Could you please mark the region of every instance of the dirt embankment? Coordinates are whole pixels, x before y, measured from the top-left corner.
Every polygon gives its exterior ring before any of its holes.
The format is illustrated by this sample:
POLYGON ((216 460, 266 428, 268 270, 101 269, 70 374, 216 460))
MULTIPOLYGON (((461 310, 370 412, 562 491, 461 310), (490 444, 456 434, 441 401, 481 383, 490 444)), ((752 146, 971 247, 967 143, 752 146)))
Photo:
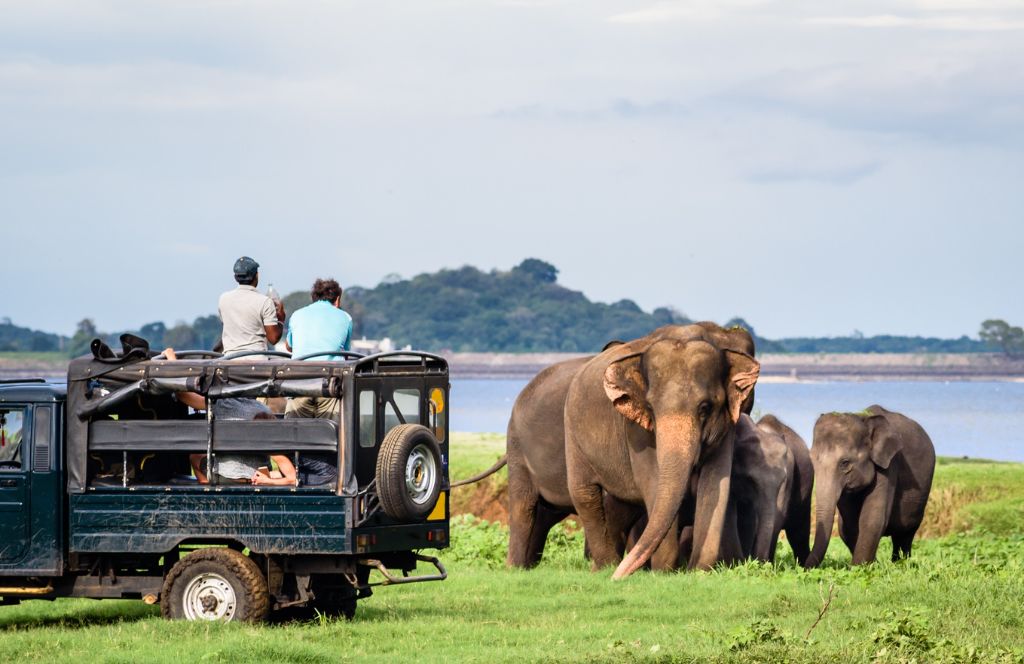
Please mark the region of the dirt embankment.
POLYGON ((470 514, 485 520, 508 525, 508 486, 506 472, 502 470, 499 474, 492 476, 473 484, 452 489, 452 493, 450 509, 452 515, 470 514))

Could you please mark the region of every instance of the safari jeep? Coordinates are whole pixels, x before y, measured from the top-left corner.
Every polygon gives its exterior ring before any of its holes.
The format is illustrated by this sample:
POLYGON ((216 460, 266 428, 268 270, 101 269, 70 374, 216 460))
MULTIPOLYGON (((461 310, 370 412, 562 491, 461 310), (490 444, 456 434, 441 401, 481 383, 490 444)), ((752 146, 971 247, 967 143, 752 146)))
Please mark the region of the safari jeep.
POLYGON ((167 618, 260 621, 269 611, 301 606, 353 616, 357 600, 370 596, 372 586, 445 579, 444 565, 419 550, 448 546, 448 366, 443 358, 424 353, 340 354, 334 362, 318 356, 298 361, 283 353, 241 354, 225 357, 202 351, 180 353, 176 362, 135 347, 118 356, 94 341, 94 356, 72 360, 65 385, 37 380, 5 381, 0 391, 0 604, 61 597, 134 598, 159 605, 167 618), (218 459, 240 454, 260 456, 283 455, 299 468, 304 455, 318 455, 337 476, 323 483, 272 486, 224 481, 217 476, 218 459), (217 419, 218 399, 278 399, 306 396, 340 398, 338 419, 268 417, 249 420, 217 419), (189 409, 179 398, 185 392, 201 395, 206 411, 189 409), (206 484, 198 482, 192 469, 197 457, 210 472, 206 484))

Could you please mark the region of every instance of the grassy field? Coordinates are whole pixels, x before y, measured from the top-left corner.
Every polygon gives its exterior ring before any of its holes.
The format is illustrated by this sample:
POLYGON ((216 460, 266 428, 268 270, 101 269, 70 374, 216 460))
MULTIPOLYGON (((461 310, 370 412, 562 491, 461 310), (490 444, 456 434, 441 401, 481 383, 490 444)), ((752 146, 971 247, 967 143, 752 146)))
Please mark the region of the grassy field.
MULTIPOLYGON (((527 573, 503 569, 507 533, 502 526, 464 514, 453 521, 453 547, 441 553, 451 572, 446 582, 382 589, 360 605, 355 621, 318 619, 253 626, 172 623, 161 620, 156 609, 138 602, 65 600, 0 607, 0 643, 5 661, 312 662, 350 661, 737 661, 1024 662, 1024 615, 1019 608, 1024 592, 1024 465, 943 460, 936 472, 935 503, 929 507, 928 528, 940 536, 919 540, 911 560, 849 569, 849 553, 836 539, 821 570, 798 571, 784 543, 776 566, 754 564, 696 574, 637 574, 622 582, 610 582, 610 570, 592 574, 582 560, 582 535, 571 528, 555 528, 542 566, 527 573)), ((501 436, 457 436, 453 442, 452 477, 463 477, 488 466, 504 449, 501 436)), ((504 480, 499 476, 490 483, 500 493, 504 480)), ((879 557, 888 558, 887 541, 879 557)))

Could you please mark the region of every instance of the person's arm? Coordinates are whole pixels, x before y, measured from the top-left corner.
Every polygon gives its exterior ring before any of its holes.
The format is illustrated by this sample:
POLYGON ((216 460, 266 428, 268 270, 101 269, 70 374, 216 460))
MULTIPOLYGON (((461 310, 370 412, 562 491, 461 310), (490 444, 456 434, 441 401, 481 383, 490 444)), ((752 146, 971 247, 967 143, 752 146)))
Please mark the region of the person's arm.
POLYGON ((267 339, 270 344, 276 344, 282 338, 286 314, 284 309, 283 302, 275 302, 269 298, 267 298, 262 314, 267 339))
POLYGON ((281 478, 272 478, 258 471, 253 476, 251 482, 255 485, 278 486, 296 486, 296 470, 291 460, 286 455, 272 455, 271 458, 277 466, 282 476, 281 478))
MULTIPOLYGON (((190 392, 177 392, 176 395, 178 401, 198 411, 204 411, 206 408, 206 401, 204 397, 196 393, 190 392)), ((168 361, 177 361, 177 357, 173 348, 169 347, 163 351, 163 354, 168 361)))

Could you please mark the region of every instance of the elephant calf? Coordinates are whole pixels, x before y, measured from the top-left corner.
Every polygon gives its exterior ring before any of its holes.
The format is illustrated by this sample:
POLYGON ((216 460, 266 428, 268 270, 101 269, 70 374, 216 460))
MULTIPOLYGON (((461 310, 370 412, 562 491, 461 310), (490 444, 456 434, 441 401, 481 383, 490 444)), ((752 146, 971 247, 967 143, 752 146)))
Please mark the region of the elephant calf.
POLYGON ((794 477, 794 458, 782 436, 774 432, 756 425, 748 415, 741 415, 736 427, 736 436, 732 472, 731 498, 734 502, 741 557, 773 563, 778 539, 788 513, 791 493, 790 487, 794 477))
POLYGON ((767 414, 757 421, 758 428, 781 436, 793 457, 794 462, 789 486, 790 494, 783 528, 798 564, 804 565, 810 551, 810 537, 811 507, 814 477, 814 470, 808 447, 803 439, 793 430, 773 415, 767 414))
POLYGON ((829 545, 835 513, 838 506, 840 536, 851 552, 853 565, 875 561, 880 538, 890 536, 893 544, 892 560, 910 555, 912 541, 922 521, 934 474, 935 453, 933 443, 920 424, 903 415, 874 404, 861 414, 833 413, 822 415, 815 424, 811 454, 816 482, 816 522, 814 546, 805 566, 812 568, 820 564, 829 545))

